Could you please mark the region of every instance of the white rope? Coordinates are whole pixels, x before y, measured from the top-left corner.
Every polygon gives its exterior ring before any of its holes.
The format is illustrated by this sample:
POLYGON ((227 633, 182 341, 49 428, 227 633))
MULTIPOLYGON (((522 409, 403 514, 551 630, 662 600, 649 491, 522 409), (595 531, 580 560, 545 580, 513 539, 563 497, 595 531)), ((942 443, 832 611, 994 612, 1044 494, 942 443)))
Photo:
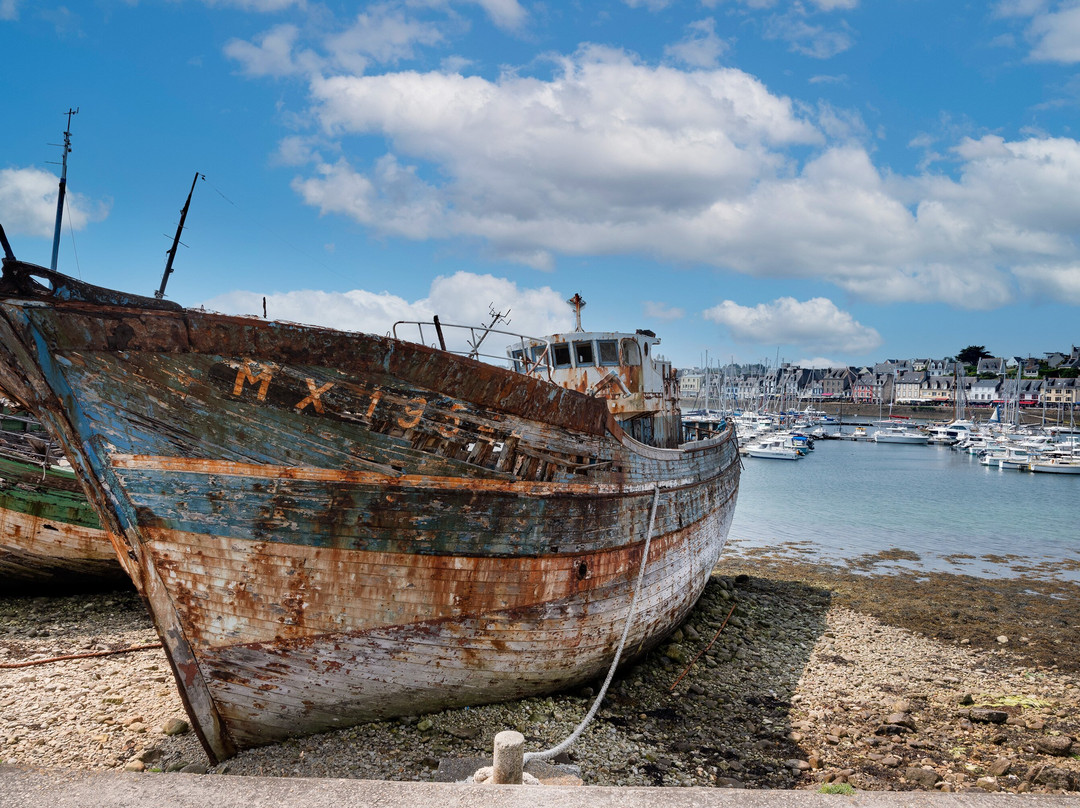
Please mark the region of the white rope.
POLYGON ((524 763, 534 760, 548 760, 559 754, 571 746, 581 735, 596 713, 612 680, 620 659, 632 624, 638 598, 642 585, 655 524, 655 520, 660 493, 659 485, 654 485, 654 496, 651 508, 649 526, 637 579, 621 638, 605 680, 590 709, 584 718, 570 735, 562 742, 556 746, 543 751, 526 753, 523 757, 524 763))

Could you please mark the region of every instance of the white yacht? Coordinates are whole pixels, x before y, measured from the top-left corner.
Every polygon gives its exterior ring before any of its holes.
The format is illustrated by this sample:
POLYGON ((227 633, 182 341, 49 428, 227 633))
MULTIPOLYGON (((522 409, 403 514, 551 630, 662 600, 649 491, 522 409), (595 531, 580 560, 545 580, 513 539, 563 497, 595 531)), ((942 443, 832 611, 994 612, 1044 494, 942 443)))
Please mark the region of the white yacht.
POLYGON ((1032 472, 1066 474, 1080 474, 1080 456, 1063 456, 1061 457, 1044 457, 1034 460, 1030 463, 1029 467, 1032 472))
POLYGON ((929 437, 926 432, 894 423, 887 423, 879 428, 873 437, 875 442, 882 443, 913 444, 928 444, 929 437))
POLYGON ((790 437, 776 436, 768 437, 749 445, 743 450, 744 454, 753 457, 772 459, 795 460, 801 459, 802 455, 790 442, 790 437))

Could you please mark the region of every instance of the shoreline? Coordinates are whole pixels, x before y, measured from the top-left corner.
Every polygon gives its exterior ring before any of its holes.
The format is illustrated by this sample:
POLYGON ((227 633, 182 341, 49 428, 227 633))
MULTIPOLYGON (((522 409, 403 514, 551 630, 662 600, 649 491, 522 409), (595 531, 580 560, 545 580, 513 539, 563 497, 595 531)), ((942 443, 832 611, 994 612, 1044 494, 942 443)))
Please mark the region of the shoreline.
MULTIPOLYGON (((1080 789, 1080 747, 1070 742, 1080 736, 1080 627, 1072 614, 1080 585, 1037 578, 984 579, 935 572, 874 574, 875 558, 857 560, 844 567, 782 558, 776 552, 757 550, 723 558, 698 605, 681 628, 652 652, 620 669, 593 723, 561 762, 576 767, 587 785, 740 787, 815 789, 843 781, 860 790, 1071 792, 1080 789), (695 663, 735 602, 735 616, 695 663)), ((547 748, 567 737, 589 708, 598 682, 577 692, 375 723, 255 749, 211 769, 197 741, 186 729, 187 720, 162 650, 0 669, 0 762, 84 769, 179 770, 249 775, 435 780, 442 760, 490 756, 493 734, 509 728, 524 733, 527 752, 547 748)), ((151 643, 157 637, 134 591, 57 598, 0 598, 0 663, 151 643)))

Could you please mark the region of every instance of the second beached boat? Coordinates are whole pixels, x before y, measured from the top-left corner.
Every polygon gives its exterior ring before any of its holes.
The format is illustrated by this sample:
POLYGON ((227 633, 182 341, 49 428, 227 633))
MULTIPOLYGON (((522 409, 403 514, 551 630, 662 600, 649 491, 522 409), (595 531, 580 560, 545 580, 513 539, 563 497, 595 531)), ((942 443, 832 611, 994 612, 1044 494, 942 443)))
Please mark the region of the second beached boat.
POLYGON ((25 414, 3 406, 0 416, 0 592, 11 594, 56 595, 81 590, 131 585, 117 560, 114 548, 74 474, 63 466, 62 454, 36 421, 25 414))

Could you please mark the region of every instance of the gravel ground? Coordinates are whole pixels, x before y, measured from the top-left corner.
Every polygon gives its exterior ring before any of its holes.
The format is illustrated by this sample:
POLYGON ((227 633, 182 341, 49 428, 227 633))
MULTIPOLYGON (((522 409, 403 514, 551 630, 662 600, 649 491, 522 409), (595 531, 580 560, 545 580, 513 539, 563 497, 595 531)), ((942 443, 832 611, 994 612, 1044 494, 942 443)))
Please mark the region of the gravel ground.
MULTIPOLYGON (((596 718, 561 762, 575 766, 586 784, 818 789, 827 784, 870 790, 903 790, 1059 792, 1080 790, 1080 757, 1071 742, 1080 735, 1080 639, 1074 607, 1080 587, 1051 581, 1045 568, 1032 577, 990 580, 943 574, 871 574, 882 557, 839 568, 794 562, 763 553, 724 560, 687 623, 655 651, 621 669, 596 718)), ((208 763, 187 722, 164 655, 156 649, 15 668, 0 666, 0 762, 98 769, 206 771, 208 763)), ((494 734, 507 728, 523 732, 529 752, 549 748, 568 736, 592 703, 593 687, 578 692, 376 723, 245 752, 209 771, 228 774, 428 780, 439 778, 439 761, 489 756, 494 734)), ((0 664, 154 643, 156 637, 139 599, 131 592, 60 598, 0 599, 0 664)))

